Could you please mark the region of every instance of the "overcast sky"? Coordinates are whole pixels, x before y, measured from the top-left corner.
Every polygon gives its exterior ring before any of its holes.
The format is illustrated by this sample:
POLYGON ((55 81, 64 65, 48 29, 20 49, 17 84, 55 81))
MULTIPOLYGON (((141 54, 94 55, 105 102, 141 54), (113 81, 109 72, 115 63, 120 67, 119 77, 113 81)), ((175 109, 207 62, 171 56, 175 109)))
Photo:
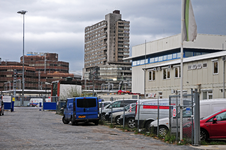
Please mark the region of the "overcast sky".
MULTIPOLYGON (((70 66, 69 67, 70 72, 80 74, 84 65, 84 30, 86 26, 92 25, 105 19, 106 14, 111 13, 115 10, 119 10, 122 15, 122 19, 130 21, 130 49, 136 45, 151 41, 172 35, 179 34, 181 29, 180 25, 181 11, 181 0, 0 0, 0 58, 4 61, 15 61, 20 62, 19 58, 23 55, 23 49, 22 45, 23 41, 23 18, 21 14, 17 14, 17 11, 24 10, 28 11, 25 16, 25 55, 28 52, 39 52, 58 53, 59 61, 64 61, 69 62, 70 66)), ((226 35, 226 0, 191 0, 198 29, 198 33, 226 35)))

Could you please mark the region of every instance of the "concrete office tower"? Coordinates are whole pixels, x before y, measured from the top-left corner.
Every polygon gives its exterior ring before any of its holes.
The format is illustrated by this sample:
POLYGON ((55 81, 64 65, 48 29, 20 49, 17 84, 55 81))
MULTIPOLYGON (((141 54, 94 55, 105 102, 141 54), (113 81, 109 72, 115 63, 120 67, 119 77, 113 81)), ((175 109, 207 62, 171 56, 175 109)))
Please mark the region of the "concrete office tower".
POLYGON ((95 71, 95 76, 98 76, 99 79, 103 79, 110 80, 110 79, 115 80, 123 79, 123 75, 127 76, 127 80, 131 80, 131 71, 128 72, 128 67, 131 68, 131 64, 128 60, 124 62, 123 58, 129 57, 129 38, 130 22, 128 21, 122 20, 122 16, 119 10, 116 10, 111 13, 105 15, 105 20, 99 22, 91 26, 87 26, 85 29, 85 46, 84 63, 84 67, 83 74, 84 78, 91 78, 89 73, 93 74, 95 71), (101 73, 102 68, 106 68, 107 67, 110 71, 112 67, 117 69, 121 71, 114 72, 114 74, 110 73, 101 73), (126 69, 126 74, 124 74, 124 66, 126 69))

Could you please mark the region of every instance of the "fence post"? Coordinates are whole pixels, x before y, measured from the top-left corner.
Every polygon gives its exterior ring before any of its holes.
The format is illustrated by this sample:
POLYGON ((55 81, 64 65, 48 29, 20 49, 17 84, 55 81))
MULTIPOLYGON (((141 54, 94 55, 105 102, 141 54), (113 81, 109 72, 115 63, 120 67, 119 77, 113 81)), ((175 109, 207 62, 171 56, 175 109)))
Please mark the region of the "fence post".
POLYGON ((169 131, 171 136, 171 116, 172 118, 171 111, 171 97, 169 97, 169 131))
POLYGON ((139 133, 139 121, 140 109, 140 103, 138 101, 138 115, 137 113, 138 117, 138 126, 137 124, 138 131, 139 133))
POLYGON ((197 89, 195 89, 195 96, 194 94, 195 100, 195 104, 194 119, 194 145, 197 146, 199 145, 200 137, 200 106, 199 95, 197 91, 197 89))
POLYGON ((123 130, 125 127, 125 108, 124 97, 123 99, 123 105, 124 103, 123 112, 123 130))
POLYGON ((191 87, 191 93, 192 107, 192 115, 191 113, 192 117, 191 115, 192 119, 192 123, 191 128, 192 126, 192 132, 191 136, 192 144, 194 144, 194 125, 193 127, 194 123, 194 120, 193 122, 194 116, 194 104, 193 97, 194 99, 193 90, 191 87))
POLYGON ((39 111, 41 111, 41 101, 39 104, 39 111))
POLYGON ((160 97, 158 93, 158 98, 157 103, 158 107, 157 114, 157 136, 159 136, 159 99, 160 97))
MULTIPOLYGON (((179 108, 178 103, 178 97, 176 97, 176 141, 178 141, 178 106, 179 108)), ((180 94, 179 98, 180 100, 180 96, 181 96, 180 94)), ((176 93, 177 95, 177 92, 176 93)))

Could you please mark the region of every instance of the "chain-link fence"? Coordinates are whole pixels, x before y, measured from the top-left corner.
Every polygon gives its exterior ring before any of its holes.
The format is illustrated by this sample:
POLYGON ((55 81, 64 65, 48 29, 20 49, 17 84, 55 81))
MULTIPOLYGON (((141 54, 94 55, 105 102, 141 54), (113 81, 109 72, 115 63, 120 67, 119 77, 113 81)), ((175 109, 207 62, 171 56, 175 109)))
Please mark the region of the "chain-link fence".
MULTIPOLYGON (((182 108, 182 120, 183 130, 182 128, 183 135, 183 139, 184 139, 191 143, 194 143, 194 112, 195 107, 199 100, 199 93, 191 89, 191 94, 184 94, 182 99, 183 103, 181 106, 180 100, 181 102, 180 95, 173 95, 166 99, 137 99, 136 105, 133 111, 128 112, 128 110, 122 108, 120 113, 113 110, 109 109, 107 113, 105 113, 105 118, 102 118, 108 120, 109 122, 123 125, 123 127, 127 124, 129 128, 133 128, 137 127, 138 131, 145 129, 144 130, 155 133, 159 136, 164 136, 168 133, 171 135, 175 136, 176 140, 179 141, 180 127, 180 108, 182 108), (106 118, 107 114, 110 118, 106 118), (115 118, 120 115, 120 118, 115 118)), ((102 107, 101 112, 105 112, 106 107, 102 107)), ((197 113, 197 117, 199 113, 197 110, 197 113)), ((197 138, 197 133, 195 137, 197 138)), ((199 133, 199 131, 195 132, 199 133)), ((200 121, 195 121, 198 122, 200 121)), ((197 127, 198 129, 198 124, 197 127)))

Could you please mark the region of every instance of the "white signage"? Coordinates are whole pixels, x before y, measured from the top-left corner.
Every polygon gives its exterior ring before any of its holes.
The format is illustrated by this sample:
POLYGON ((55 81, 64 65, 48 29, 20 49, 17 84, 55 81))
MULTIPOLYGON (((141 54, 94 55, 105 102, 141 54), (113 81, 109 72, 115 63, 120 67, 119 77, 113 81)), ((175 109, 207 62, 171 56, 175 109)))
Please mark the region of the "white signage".
POLYGON ((156 93, 148 93, 148 97, 152 97, 152 98, 156 97, 156 93))
POLYGON ((11 96, 3 96, 3 102, 11 102, 11 96))

